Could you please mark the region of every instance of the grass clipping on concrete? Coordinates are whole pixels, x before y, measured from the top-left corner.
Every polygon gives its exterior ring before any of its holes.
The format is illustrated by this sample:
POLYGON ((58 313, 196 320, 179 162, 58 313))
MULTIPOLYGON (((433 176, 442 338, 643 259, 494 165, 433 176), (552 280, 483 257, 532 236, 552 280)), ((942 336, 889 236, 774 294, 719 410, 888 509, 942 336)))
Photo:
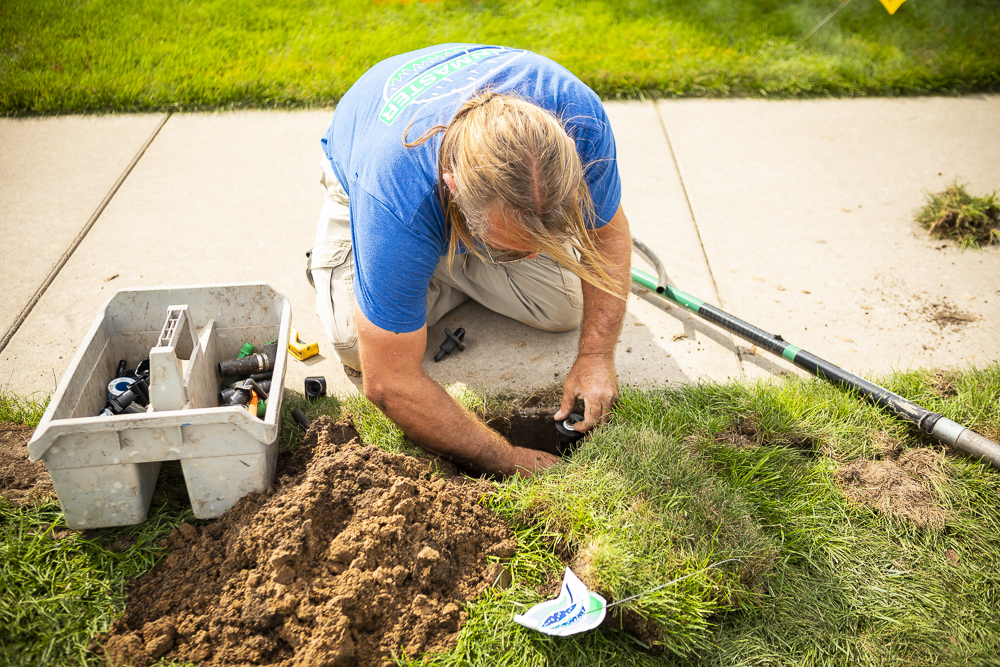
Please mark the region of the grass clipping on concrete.
MULTIPOLYGON (((572 458, 533 479, 500 481, 485 502, 510 523, 519 545, 513 557, 492 557, 511 574, 509 586, 491 588, 469 604, 455 647, 442 653, 396 657, 396 664, 413 665, 884 665, 986 664, 1000 650, 1000 478, 995 471, 938 446, 917 431, 851 395, 814 379, 792 379, 758 384, 700 384, 677 389, 625 389, 611 422, 585 441, 572 458), (565 638, 544 636, 513 623, 512 616, 555 596, 566 565, 611 602, 638 596, 612 608, 601 629, 565 638), (730 558, 740 561, 699 573, 707 564, 730 558), (692 577, 654 592, 649 589, 693 572, 692 577)), ((121 609, 127 584, 166 554, 159 540, 176 524, 193 519, 168 484, 184 488, 177 479, 161 480, 148 522, 135 527, 76 533, 65 529, 55 503, 20 507, 0 499, 0 620, 6 639, 0 646, 0 665, 33 662, 104 664, 85 648, 93 633, 103 631, 121 609)), ((996 441, 1000 438, 1000 363, 981 370, 901 373, 875 381, 996 441)), ((292 395, 285 408, 301 407, 310 415, 349 413, 364 440, 391 449, 412 446, 369 404, 325 399, 314 404, 292 395)), ((490 412, 491 402, 465 390, 456 393, 471 410, 490 412)), ((301 436, 289 420, 284 422, 282 452, 291 452, 301 436)))
POLYGON ((968 193, 965 183, 960 185, 957 181, 942 192, 928 195, 926 205, 918 212, 916 220, 927 229, 933 237, 954 240, 962 247, 975 247, 1000 242, 1000 202, 995 191, 988 195, 978 196, 968 193))

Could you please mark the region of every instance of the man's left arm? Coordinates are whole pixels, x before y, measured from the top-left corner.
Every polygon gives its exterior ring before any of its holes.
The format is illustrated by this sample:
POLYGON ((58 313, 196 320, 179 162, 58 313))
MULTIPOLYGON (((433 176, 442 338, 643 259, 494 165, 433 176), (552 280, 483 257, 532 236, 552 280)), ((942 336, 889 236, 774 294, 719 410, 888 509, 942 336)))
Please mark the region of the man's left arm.
POLYGON ((623 323, 631 281, 631 256, 632 242, 627 219, 620 205, 609 224, 595 230, 595 244, 599 253, 606 261, 605 269, 617 287, 617 294, 610 294, 584 281, 582 285, 584 310, 578 354, 565 382, 562 404, 554 419, 563 420, 569 416, 577 399, 582 398, 584 402, 584 420, 575 426, 577 431, 585 432, 605 420, 618 395, 618 386, 614 360, 614 354, 623 323))

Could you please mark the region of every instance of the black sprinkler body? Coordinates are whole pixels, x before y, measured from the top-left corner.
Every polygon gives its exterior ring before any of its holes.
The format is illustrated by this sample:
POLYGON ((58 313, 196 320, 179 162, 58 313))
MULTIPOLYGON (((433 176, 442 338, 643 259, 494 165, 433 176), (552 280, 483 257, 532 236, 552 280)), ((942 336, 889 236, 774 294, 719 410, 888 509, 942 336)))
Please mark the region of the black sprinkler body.
POLYGON ((577 413, 572 413, 569 417, 562 421, 556 421, 556 428, 558 436, 560 452, 572 450, 576 445, 586 434, 572 429, 575 424, 584 420, 583 416, 577 413))
POLYGON ((462 342, 466 333, 464 328, 459 328, 454 332, 445 327, 446 340, 441 344, 440 349, 434 358, 434 362, 438 362, 457 348, 460 351, 465 349, 462 342))

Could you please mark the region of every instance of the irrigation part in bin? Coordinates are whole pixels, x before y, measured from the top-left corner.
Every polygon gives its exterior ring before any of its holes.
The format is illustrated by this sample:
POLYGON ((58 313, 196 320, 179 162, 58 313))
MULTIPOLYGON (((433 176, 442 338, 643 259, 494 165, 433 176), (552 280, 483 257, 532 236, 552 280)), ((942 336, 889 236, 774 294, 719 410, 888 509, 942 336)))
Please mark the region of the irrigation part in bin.
POLYGON ((125 393, 136 380, 134 377, 124 376, 120 367, 116 378, 109 383, 108 388, 108 401, 125 393))
MULTIPOLYGON (((219 402, 220 406, 238 405, 246 405, 249 401, 249 397, 244 401, 238 399, 236 403, 230 402, 239 390, 238 386, 242 385, 247 381, 243 381, 232 387, 223 389, 219 394, 219 402)), ((261 391, 267 394, 270 392, 271 380, 260 380, 257 384, 261 391)), ((252 381, 253 377, 246 379, 252 381)), ((249 388, 252 390, 252 386, 249 388)))
POLYGON ((107 385, 107 402, 104 408, 97 416, 105 417, 123 414, 139 414, 145 412, 149 404, 149 362, 148 358, 143 361, 132 371, 127 370, 127 360, 121 359, 118 364, 115 378, 107 385))
POLYGON ((766 332, 666 283, 666 277, 661 264, 649 248, 633 236, 633 245, 637 252, 657 268, 657 278, 633 267, 631 273, 633 283, 679 305, 708 321, 790 362, 815 376, 841 387, 859 392, 865 399, 895 416, 910 423, 939 442, 1000 470, 1000 445, 938 413, 932 412, 905 398, 822 359, 815 355, 787 342, 783 338, 766 332))
MULTIPOLYGON (((262 282, 153 289, 119 290, 98 312, 90 330, 71 361, 28 445, 30 461, 45 460, 68 527, 78 529, 131 525, 145 520, 162 461, 180 461, 195 518, 217 518, 250 491, 263 492, 270 486, 276 469, 277 440, 291 308, 288 300, 262 282), (271 389, 257 396, 256 413, 219 405, 218 362, 232 358, 245 338, 277 339, 279 353, 274 363, 271 389), (149 408, 138 413, 97 416, 108 397, 108 382, 116 377, 121 359, 143 359, 133 375, 149 377, 149 408), (264 393, 272 397, 262 412, 264 393)), ((128 386, 131 391, 141 384, 137 381, 128 386)))
POLYGON ((234 359, 223 361, 218 364, 218 371, 219 377, 239 376, 244 377, 252 374, 268 372, 272 371, 277 357, 277 345, 265 345, 262 352, 234 359))

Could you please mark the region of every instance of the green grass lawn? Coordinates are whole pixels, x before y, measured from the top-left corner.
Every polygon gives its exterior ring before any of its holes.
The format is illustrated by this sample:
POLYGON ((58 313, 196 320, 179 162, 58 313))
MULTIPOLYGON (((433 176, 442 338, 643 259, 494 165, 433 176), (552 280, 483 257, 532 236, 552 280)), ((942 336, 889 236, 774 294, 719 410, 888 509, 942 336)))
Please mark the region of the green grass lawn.
MULTIPOLYGON (((675 389, 625 389, 612 422, 586 441, 574 457, 540 476, 502 483, 486 502, 511 522, 518 539, 518 552, 506 563, 514 578, 509 589, 492 589, 471 604, 456 647, 447 653, 399 661, 408 665, 906 665, 992 665, 1000 653, 1000 477, 995 471, 940 448, 921 434, 854 397, 812 378, 759 383, 701 384, 675 389), (576 572, 617 601, 638 594, 620 608, 651 623, 659 653, 650 652, 625 633, 595 631, 560 640, 525 630, 511 618, 545 597, 542 584, 560 575, 567 558, 576 572), (857 478, 865 469, 917 461, 923 466, 910 476, 923 509, 872 501, 857 478), (659 583, 697 572, 677 585, 644 594, 659 583), (709 563, 732 557, 741 562, 698 573, 709 563)), ((67 537, 57 506, 52 501, 21 508, 0 500, 0 664, 104 664, 85 649, 91 635, 105 628, 124 603, 126 585, 165 554, 159 542, 176 524, 191 519, 190 508, 175 499, 179 475, 158 487, 148 521, 141 525, 67 537), (104 545, 128 537, 128 550, 115 552, 104 545)), ((979 370, 910 372, 877 379, 883 386, 994 439, 1000 439, 1000 363, 979 370)), ((284 408, 304 407, 312 418, 324 413, 350 415, 365 441, 392 450, 414 452, 413 446, 364 399, 310 403, 292 394, 284 408)), ((465 393, 459 397, 470 409, 490 415, 504 400, 465 393)), ((302 437, 285 413, 282 451, 296 447, 302 437)), ((26 416, 24 403, 0 414, 26 416)))
POLYGON ((566 65, 603 97, 879 95, 997 90, 1000 85, 1000 5, 992 0, 909 0, 891 17, 877 0, 855 0, 805 42, 799 39, 840 4, 834 0, 633 0, 518 0, 510 3, 497 0, 341 0, 336 2, 309 0, 137 0, 125 3, 108 0, 6 0, 0 4, 0 114, 12 114, 314 106, 334 103, 367 68, 390 55, 437 43, 455 41, 501 44, 535 50, 566 65))

